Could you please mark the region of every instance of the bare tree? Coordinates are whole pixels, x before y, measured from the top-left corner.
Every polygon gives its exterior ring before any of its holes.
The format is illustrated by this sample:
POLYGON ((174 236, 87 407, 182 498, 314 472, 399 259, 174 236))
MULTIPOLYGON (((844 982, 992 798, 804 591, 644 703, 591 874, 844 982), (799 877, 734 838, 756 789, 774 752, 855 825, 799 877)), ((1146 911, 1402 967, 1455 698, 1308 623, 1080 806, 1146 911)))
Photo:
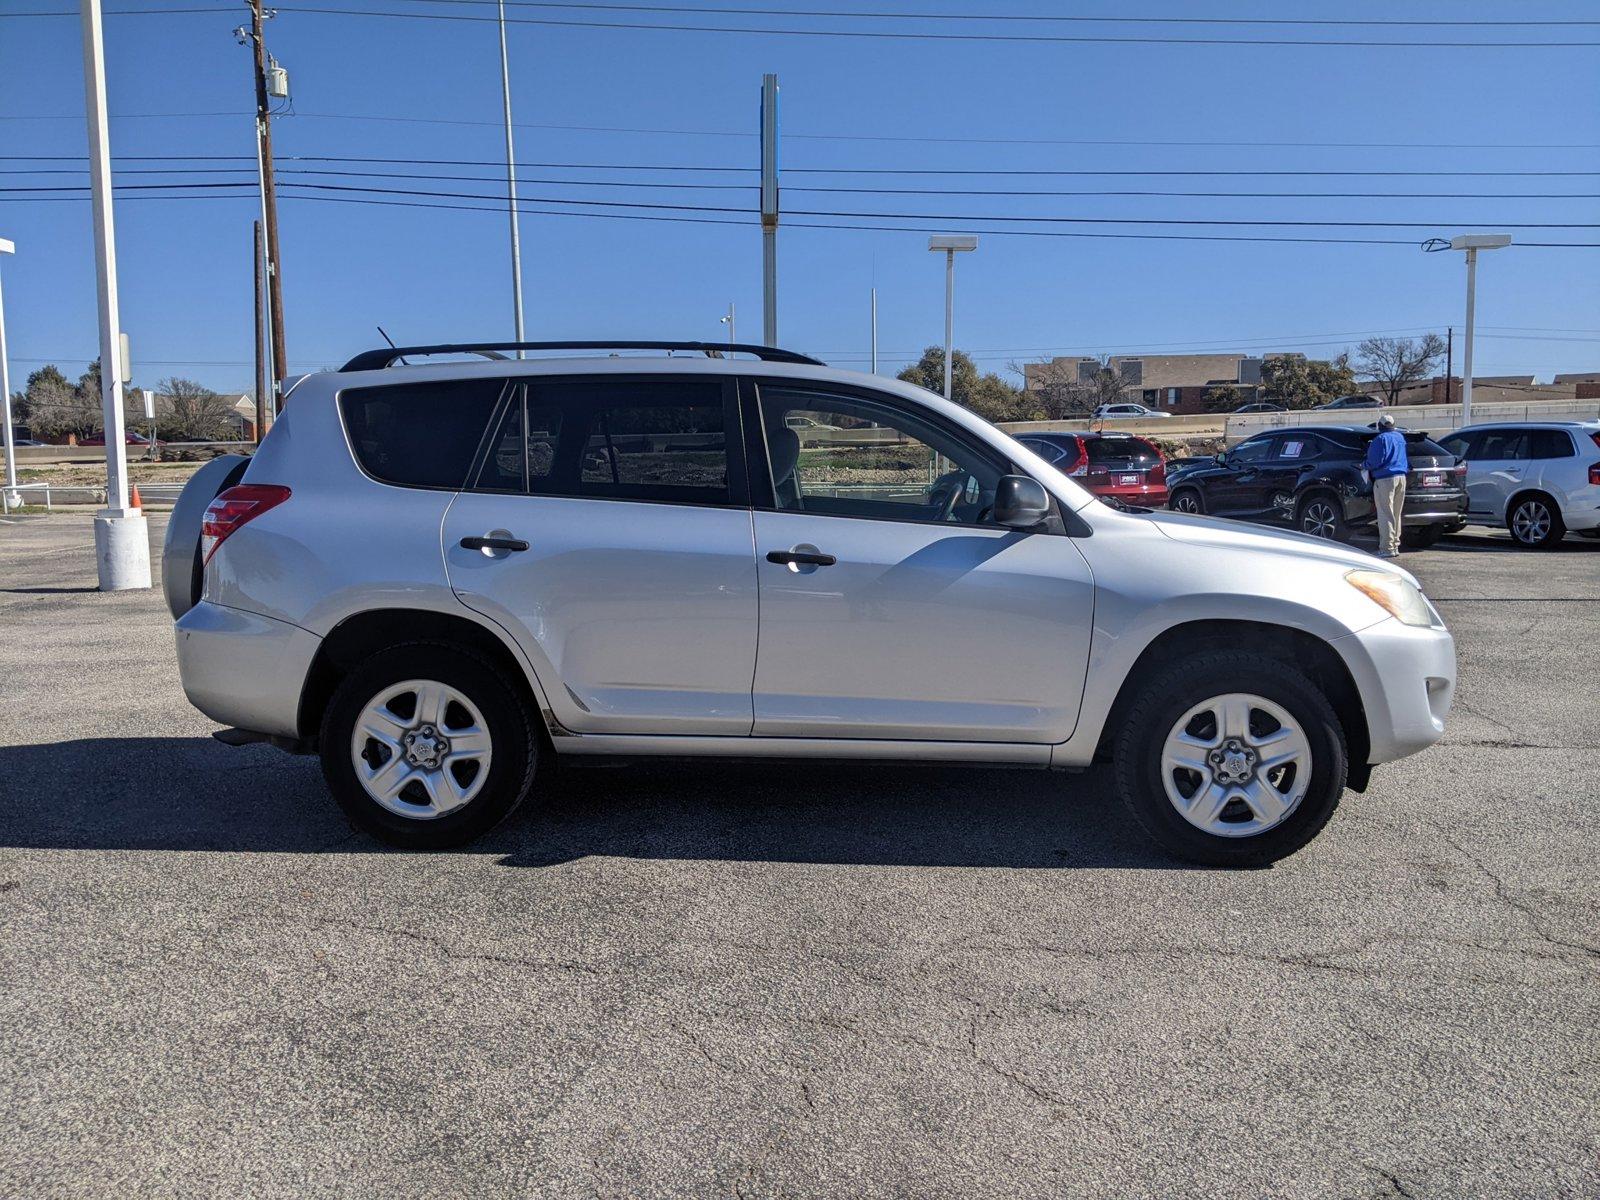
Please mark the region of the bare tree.
POLYGON ((1128 391, 1108 355, 1100 355, 1091 378, 1080 380, 1078 359, 1052 359, 1028 365, 1029 370, 1012 363, 1012 369, 1022 373, 1026 382, 1026 395, 1037 403, 1048 421, 1089 415, 1100 405, 1126 402, 1128 391))
POLYGON ((157 401, 163 414, 160 424, 162 436, 171 439, 199 441, 212 440, 228 433, 227 419, 232 409, 228 398, 191 380, 174 377, 159 383, 157 401))
POLYGON ((1410 385, 1430 376, 1446 349, 1445 341, 1436 334, 1428 333, 1419 339, 1405 338, 1370 338, 1360 343, 1357 349, 1357 365, 1359 373, 1377 383, 1389 405, 1397 403, 1400 392, 1410 385))

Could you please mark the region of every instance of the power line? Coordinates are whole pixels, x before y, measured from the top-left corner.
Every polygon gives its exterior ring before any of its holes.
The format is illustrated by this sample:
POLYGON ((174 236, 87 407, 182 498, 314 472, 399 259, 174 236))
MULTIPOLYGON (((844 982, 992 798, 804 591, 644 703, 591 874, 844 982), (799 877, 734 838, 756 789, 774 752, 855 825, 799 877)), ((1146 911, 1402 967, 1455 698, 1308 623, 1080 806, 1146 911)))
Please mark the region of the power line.
MULTIPOLYGON (((1339 142, 1317 141, 1095 139, 933 136, 814 133, 785 130, 784 140, 910 143, 914 144, 1035 145, 1219 149, 1272 149, 1295 148, 1319 149, 1490 150, 1600 150, 1600 143, 1488 142, 1339 142)), ((514 122, 512 128, 550 131, 711 137, 753 139, 760 135, 749 131, 514 122)), ((391 123, 501 128, 504 122, 380 114, 310 112, 295 110, 291 115, 298 119, 352 120, 391 123)), ((113 113, 114 120, 235 118, 252 115, 242 111, 213 111, 207 112, 113 113)), ((82 121, 82 113, 0 115, 0 121, 82 121)), ((418 0, 422 2, 455 2, 451 0, 418 0)))
MULTIPOLYGON (((687 13, 718 15, 755 15, 886 20, 912 20, 983 21, 1036 23, 1221 25, 1236 26, 1363 26, 1448 27, 1597 26, 1600 20, 1535 18, 1517 20, 1360 18, 1248 18, 1061 15, 840 10, 816 10, 622 3, 562 2, 555 0, 506 0, 507 8, 524 8, 601 11, 687 13)), ((498 0, 396 0, 403 3, 482 6, 495 4, 498 0)))
MULTIPOLYGON (((507 24, 605 30, 708 33, 778 37, 845 38, 946 43, 1171 45, 1425 49, 1574 49, 1600 47, 1595 41, 1513 41, 1502 38, 1493 41, 1393 40, 1334 38, 1259 38, 1090 34, 1077 35, 842 29, 777 28, 754 26, 716 25, 520 16, 503 18, 507 24)), ((277 5, 276 12, 287 13, 443 22, 496 23, 496 16, 469 14, 277 5)), ((183 14, 226 15, 223 9, 207 8, 146 8, 107 10, 104 16, 141 16, 183 14)), ((34 11, 0 14, 4 17, 67 17, 71 13, 34 11)), ((862 15, 851 13, 833 19, 845 19, 862 15)))
MULTIPOLYGON (((1310 178, 1333 177, 1381 178, 1600 178, 1600 170, 1339 170, 1149 169, 946 168, 818 167, 784 167, 785 175, 842 175, 1030 177, 1235 177, 1310 178)), ((525 169, 700 172, 757 174, 757 167, 668 163, 522 162, 525 169)), ((503 166, 502 160, 478 160, 337 155, 279 155, 279 162, 315 162, 494 167, 503 166)), ((197 154, 193 155, 120 155, 115 162, 255 162, 251 155, 197 154)), ((35 162, 84 162, 83 155, 0 155, 0 161, 35 162)))
MULTIPOLYGON (((1423 229, 1471 224, 1493 225, 1505 229, 1600 229, 1600 223, 1556 222, 1515 222, 1492 220, 1375 221, 1226 218, 1105 217, 1046 215, 908 213, 873 211, 788 209, 793 216, 878 220, 932 221, 965 223, 986 222, 1041 224, 1224 227, 1423 229)), ((747 206, 672 203, 546 196, 525 198, 531 203, 702 213, 749 213, 747 206)), ((284 187, 329 192, 460 200, 495 200, 495 196, 478 193, 286 181, 284 187)), ((184 183, 119 185, 117 190, 137 191, 248 188, 248 183, 199 183, 184 183)), ((0 194, 52 192, 88 192, 87 186, 47 186, 0 187, 0 194)))
MULTIPOLYGON (((1009 198, 1048 197, 1259 198, 1288 199, 1434 199, 1585 200, 1600 199, 1600 193, 1460 192, 1319 192, 1167 190, 1143 189, 987 189, 826 186, 797 185, 785 188, 786 193, 942 196, 974 196, 1009 198)), ((568 179, 528 176, 518 173, 517 182, 537 185, 684 190, 755 191, 758 184, 722 183, 692 183, 646 180, 568 179)), ((279 170, 279 176, 401 179, 431 181, 499 183, 502 177, 431 172, 361 171, 318 168, 279 170)), ((119 170, 118 175, 159 175, 254 174, 247 168, 127 168, 119 170)), ((0 168, 0 175, 82 175, 84 170, 69 168, 0 168)))

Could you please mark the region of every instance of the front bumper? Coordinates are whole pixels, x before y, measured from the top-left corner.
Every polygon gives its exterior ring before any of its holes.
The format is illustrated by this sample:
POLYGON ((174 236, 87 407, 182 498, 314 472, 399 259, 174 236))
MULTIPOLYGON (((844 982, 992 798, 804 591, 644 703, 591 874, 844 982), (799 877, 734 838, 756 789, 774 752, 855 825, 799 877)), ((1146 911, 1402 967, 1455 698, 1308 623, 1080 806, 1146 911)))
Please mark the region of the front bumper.
POLYGON ((1456 658, 1453 638, 1442 625, 1419 629, 1391 617, 1360 632, 1342 637, 1331 642, 1346 664, 1359 691, 1366 716, 1370 746, 1368 762, 1374 764, 1392 761, 1421 751, 1442 737, 1456 681, 1456 658))
POLYGON ((298 713, 303 686, 321 639, 296 625, 202 600, 186 613, 175 625, 180 676, 187 698, 206 716, 225 725, 281 737, 298 738, 298 713))

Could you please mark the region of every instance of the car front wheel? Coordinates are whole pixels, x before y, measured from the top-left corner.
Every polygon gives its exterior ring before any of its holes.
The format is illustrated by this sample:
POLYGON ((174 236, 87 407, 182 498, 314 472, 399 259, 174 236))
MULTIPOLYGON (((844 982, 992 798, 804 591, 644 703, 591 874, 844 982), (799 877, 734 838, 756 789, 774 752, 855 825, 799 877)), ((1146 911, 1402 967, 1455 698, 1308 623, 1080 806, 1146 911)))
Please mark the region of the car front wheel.
POLYGON ((324 775, 336 800, 354 824, 393 845, 414 849, 440 848, 468 842, 501 821, 521 803, 531 788, 537 755, 533 712, 519 689, 493 664, 471 652, 443 643, 417 642, 382 650, 355 668, 337 688, 324 715, 320 743, 324 775))
POLYGON ((1343 728, 1327 699, 1307 676, 1279 659, 1246 651, 1215 651, 1193 655, 1166 667, 1143 685, 1125 715, 1114 745, 1114 770, 1120 796, 1139 824, 1162 846, 1178 857, 1206 865, 1240 867, 1263 866, 1293 853, 1309 842, 1329 820, 1345 787, 1348 764, 1343 728))

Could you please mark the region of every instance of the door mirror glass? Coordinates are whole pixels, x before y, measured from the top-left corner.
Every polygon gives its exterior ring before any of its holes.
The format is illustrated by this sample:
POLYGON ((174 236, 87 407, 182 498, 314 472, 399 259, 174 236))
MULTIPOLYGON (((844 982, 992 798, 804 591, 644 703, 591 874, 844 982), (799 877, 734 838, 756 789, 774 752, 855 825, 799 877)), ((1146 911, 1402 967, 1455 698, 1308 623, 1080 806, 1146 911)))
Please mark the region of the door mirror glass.
POLYGON ((1215 462, 1220 466, 1226 466, 1228 459, 1228 455, 1226 451, 1219 451, 1214 456, 1215 462))
POLYGON ((1008 475, 1000 479, 996 487, 993 517, 997 524, 1014 529, 1033 529, 1046 520, 1050 512, 1050 503, 1048 494, 1041 484, 1028 476, 1008 475))

